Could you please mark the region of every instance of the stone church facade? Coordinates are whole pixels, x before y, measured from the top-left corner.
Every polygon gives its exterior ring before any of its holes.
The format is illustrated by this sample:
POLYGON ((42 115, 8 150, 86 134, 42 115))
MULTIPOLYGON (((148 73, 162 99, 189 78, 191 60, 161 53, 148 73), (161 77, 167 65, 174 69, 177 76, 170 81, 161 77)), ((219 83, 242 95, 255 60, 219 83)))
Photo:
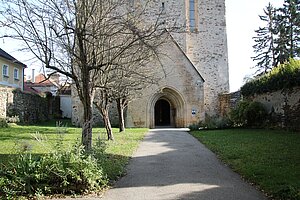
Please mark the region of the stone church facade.
MULTIPOLYGON (((176 23, 186 28, 185 31, 171 34, 167 43, 162 47, 162 51, 168 56, 161 58, 161 64, 164 66, 158 74, 166 74, 167 75, 156 84, 146 88, 142 92, 143 95, 129 104, 126 113, 126 127, 146 127, 150 128, 161 127, 186 127, 192 124, 197 123, 205 118, 205 115, 213 115, 218 114, 218 96, 229 91, 228 57, 227 52, 227 43, 225 13, 225 0, 153 0, 151 6, 155 9, 163 9, 165 13, 171 16, 176 16, 176 23)), ((79 124, 81 115, 80 106, 75 96, 73 99, 73 112, 72 119, 74 124, 79 124)), ((149 13, 149 20, 156 15, 149 13)))

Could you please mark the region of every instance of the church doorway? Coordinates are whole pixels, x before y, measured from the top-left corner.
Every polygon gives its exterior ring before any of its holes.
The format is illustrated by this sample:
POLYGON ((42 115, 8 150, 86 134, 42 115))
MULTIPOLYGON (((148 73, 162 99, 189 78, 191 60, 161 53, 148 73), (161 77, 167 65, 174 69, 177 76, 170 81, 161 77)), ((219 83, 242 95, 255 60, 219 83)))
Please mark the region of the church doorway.
POLYGON ((155 117, 154 115, 155 121, 155 126, 171 126, 171 107, 169 102, 163 99, 161 99, 157 101, 155 105, 155 117))
POLYGON ((166 88, 162 88, 149 99, 149 105, 148 103, 150 113, 148 113, 149 125, 150 128, 163 127, 185 127, 186 125, 185 107, 185 103, 182 96, 176 91, 174 89, 168 88, 164 87, 166 88))

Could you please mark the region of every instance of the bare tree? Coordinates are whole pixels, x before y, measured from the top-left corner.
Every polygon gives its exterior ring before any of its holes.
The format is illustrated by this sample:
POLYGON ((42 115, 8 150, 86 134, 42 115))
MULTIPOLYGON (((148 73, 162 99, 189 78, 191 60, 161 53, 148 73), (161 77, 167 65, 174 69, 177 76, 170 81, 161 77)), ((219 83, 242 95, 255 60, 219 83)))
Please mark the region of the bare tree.
POLYGON ((146 47, 145 51, 140 51, 136 54, 140 54, 141 55, 132 54, 132 56, 137 56, 134 58, 142 57, 141 61, 135 60, 137 61, 131 63, 130 65, 125 67, 126 71, 122 70, 118 71, 117 75, 118 79, 115 83, 113 95, 113 99, 114 99, 117 105, 118 114, 119 120, 119 131, 124 133, 125 129, 124 110, 132 100, 136 99, 143 95, 142 93, 142 89, 158 82, 159 78, 157 75, 157 70, 151 61, 157 56, 156 51, 152 52, 151 50, 146 50, 146 47))
POLYGON ((94 28, 93 24, 101 23, 101 19, 96 18, 94 14, 102 11, 98 5, 101 1, 94 0, 88 1, 50 0, 43 1, 41 0, 32 1, 24 0, 2 0, 1 14, 5 19, 1 24, 9 29, 9 34, 0 37, 10 37, 23 42, 26 46, 25 50, 29 50, 43 66, 43 67, 59 73, 71 78, 74 82, 80 99, 82 103, 84 111, 83 115, 84 117, 82 128, 82 143, 87 151, 92 148, 92 97, 94 87, 93 74, 104 65, 103 60, 96 59, 96 51, 97 47, 93 44, 98 40, 98 35, 94 28))
POLYGON ((104 53, 103 57, 115 57, 115 63, 107 63, 104 70, 101 70, 100 75, 98 75, 97 86, 94 103, 96 107, 101 113, 107 132, 108 139, 113 139, 113 135, 108 114, 110 105, 114 100, 117 102, 120 122, 120 130, 125 130, 123 112, 129 101, 136 96, 136 91, 140 90, 145 87, 145 83, 152 83, 154 82, 151 74, 155 73, 155 66, 146 65, 152 60, 158 59, 159 52, 158 48, 165 42, 168 35, 165 28, 164 19, 159 12, 154 21, 148 22, 144 22, 144 16, 147 12, 147 4, 141 5, 132 9, 132 8, 125 5, 120 2, 115 2, 115 8, 112 14, 114 17, 105 28, 109 27, 109 34, 107 34, 102 46, 107 49, 104 53), (118 11, 117 16, 115 13, 116 9, 118 11))
MULTIPOLYGON (((145 3, 134 5, 130 5, 130 1, 124 0, 108 0, 104 1, 100 0, 74 1, 70 0, 0 0, 2 5, 1 14, 5 20, 1 21, 1 25, 9 30, 8 34, 0 36, 13 38, 21 41, 25 44, 26 48, 22 49, 32 52, 36 59, 41 63, 44 68, 49 69, 53 72, 57 72, 71 78, 75 86, 79 98, 83 107, 82 143, 87 151, 92 148, 92 107, 95 93, 100 91, 100 98, 97 99, 99 104, 104 108, 98 107, 105 114, 108 107, 105 102, 107 99, 107 105, 111 100, 112 86, 108 81, 113 74, 120 74, 120 71, 130 69, 133 71, 129 66, 143 66, 143 59, 148 60, 153 58, 153 54, 157 56, 157 48, 165 31, 164 20, 159 13, 155 20, 145 23, 145 15, 149 16, 148 1, 142 1, 145 3), (138 52, 148 52, 151 52, 140 56, 138 52), (102 99, 104 103, 99 103, 102 99)), ((132 81, 129 87, 120 87, 118 100, 122 100, 122 108, 127 105, 128 95, 120 95, 128 92, 133 85, 132 81)), ((122 78, 123 82, 115 82, 119 86, 124 85, 125 79, 122 78)))

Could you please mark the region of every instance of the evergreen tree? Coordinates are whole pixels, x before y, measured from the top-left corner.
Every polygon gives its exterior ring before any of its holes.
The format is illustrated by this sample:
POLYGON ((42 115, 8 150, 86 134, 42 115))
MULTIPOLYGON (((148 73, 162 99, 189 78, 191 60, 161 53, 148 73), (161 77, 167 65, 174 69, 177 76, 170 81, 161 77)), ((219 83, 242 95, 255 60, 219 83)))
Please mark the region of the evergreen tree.
POLYGON ((253 37, 255 44, 253 47, 255 55, 252 59, 257 62, 256 67, 258 68, 257 72, 264 73, 276 66, 285 62, 290 58, 300 57, 300 0, 285 0, 282 8, 276 9, 270 4, 264 9, 264 16, 259 16, 262 21, 266 22, 266 26, 255 31, 257 36, 253 37))
POLYGON ((263 27, 259 27, 259 29, 255 31, 257 35, 253 38, 256 44, 253 47, 256 54, 256 56, 252 57, 253 61, 257 61, 256 67, 258 67, 258 68, 257 72, 264 73, 265 73, 275 65, 276 61, 275 57, 274 38, 274 34, 275 24, 274 19, 276 15, 276 10, 269 2, 269 4, 264 10, 264 15, 259 16, 261 20, 265 22, 267 26, 263 27))
POLYGON ((300 0, 285 0, 283 7, 278 9, 278 13, 276 17, 277 27, 278 33, 277 31, 278 36, 275 42, 277 44, 276 51, 275 49, 278 63, 283 63, 290 58, 299 57, 300 55, 300 40, 299 36, 300 32, 300 0))

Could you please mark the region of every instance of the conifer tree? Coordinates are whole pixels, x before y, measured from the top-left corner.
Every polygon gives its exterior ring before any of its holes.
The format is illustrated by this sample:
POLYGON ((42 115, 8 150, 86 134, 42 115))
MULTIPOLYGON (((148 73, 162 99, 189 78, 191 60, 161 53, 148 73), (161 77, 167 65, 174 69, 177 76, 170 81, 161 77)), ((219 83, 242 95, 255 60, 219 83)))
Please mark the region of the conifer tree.
POLYGON ((252 57, 253 60, 258 62, 257 63, 256 65, 258 68, 257 72, 264 73, 265 73, 269 70, 274 66, 276 62, 275 55, 274 40, 275 24, 274 20, 276 15, 276 10, 269 2, 269 4, 264 10, 264 15, 259 16, 261 20, 265 22, 267 26, 263 27, 259 27, 259 29, 255 31, 257 35, 253 38, 256 44, 253 47, 256 54, 256 56, 252 57))
POLYGON ((266 22, 266 26, 255 31, 257 36, 253 37, 255 44, 253 47, 255 55, 252 59, 257 62, 256 67, 258 68, 257 72, 261 73, 265 73, 269 70, 287 61, 291 58, 300 57, 300 0, 285 0, 283 6, 278 9, 274 8, 270 3, 264 10, 264 16, 259 16, 262 21, 266 22))
POLYGON ((279 12, 277 16, 277 20, 278 32, 279 34, 277 40, 275 41, 278 45, 276 51, 278 55, 278 59, 279 63, 283 63, 289 59, 290 58, 299 57, 300 55, 300 36, 299 38, 300 32, 300 0, 285 0, 283 6, 283 7, 278 9, 279 12))

